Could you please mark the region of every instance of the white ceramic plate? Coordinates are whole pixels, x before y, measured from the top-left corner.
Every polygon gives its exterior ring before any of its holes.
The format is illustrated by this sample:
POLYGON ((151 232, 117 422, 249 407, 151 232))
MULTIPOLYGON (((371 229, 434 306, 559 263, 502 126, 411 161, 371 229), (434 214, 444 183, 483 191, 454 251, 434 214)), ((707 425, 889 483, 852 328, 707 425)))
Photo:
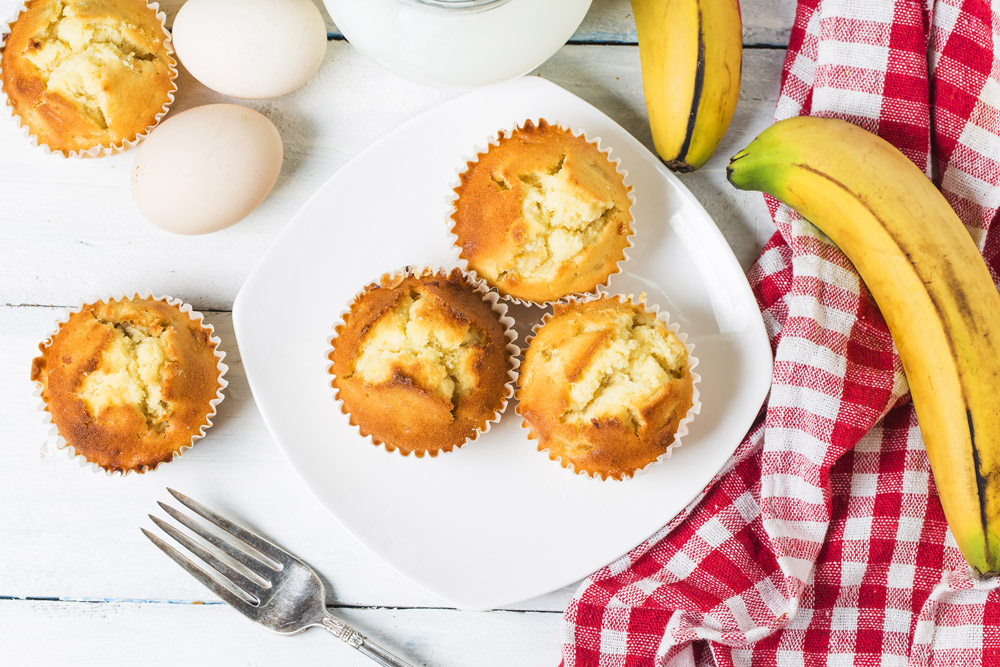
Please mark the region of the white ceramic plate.
MULTIPOLYGON (((460 609, 485 609, 513 603, 571 584, 631 549, 671 519, 707 484, 738 445, 761 406, 770 385, 772 359, 762 320, 743 272, 720 232, 690 192, 642 145, 603 113, 552 83, 532 77, 469 93, 411 120, 365 150, 331 177, 292 219, 241 289, 234 307, 235 329, 250 385, 264 419, 286 456, 319 501, 367 547, 415 584, 460 609), (609 286, 612 292, 645 293, 688 333, 700 360, 702 412, 670 459, 632 480, 604 482, 572 474, 535 450, 510 404, 501 422, 478 441, 451 454, 421 459, 391 454, 364 441, 335 406, 325 356, 332 325, 352 295, 382 273, 410 264, 455 265, 457 256, 446 237, 447 190, 464 158, 496 131, 527 118, 542 118, 585 130, 611 148, 628 171, 637 196, 635 249, 609 286)), ((516 309, 521 338, 540 315, 541 309, 516 309)))

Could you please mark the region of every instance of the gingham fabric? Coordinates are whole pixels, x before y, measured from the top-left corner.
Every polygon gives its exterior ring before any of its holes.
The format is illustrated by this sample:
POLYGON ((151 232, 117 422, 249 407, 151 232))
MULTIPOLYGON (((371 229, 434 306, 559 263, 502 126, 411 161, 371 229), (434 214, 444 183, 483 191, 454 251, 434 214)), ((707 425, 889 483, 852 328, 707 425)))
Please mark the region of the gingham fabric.
MULTIPOLYGON (((882 317, 850 263, 828 240, 787 208, 768 201, 778 230, 749 273, 775 352, 774 380, 765 412, 725 468, 688 509, 635 550, 586 580, 568 607, 562 625, 565 666, 735 665, 792 667, 798 665, 1000 665, 1000 595, 996 581, 973 580, 947 528, 909 399, 906 381, 882 317)), ((1000 17, 987 0, 800 0, 787 54, 776 115, 779 119, 802 114, 842 117, 877 133, 895 144, 938 184, 979 245, 996 275, 1000 264, 1000 225, 992 225, 1000 200, 1000 63, 996 57, 1000 17)))

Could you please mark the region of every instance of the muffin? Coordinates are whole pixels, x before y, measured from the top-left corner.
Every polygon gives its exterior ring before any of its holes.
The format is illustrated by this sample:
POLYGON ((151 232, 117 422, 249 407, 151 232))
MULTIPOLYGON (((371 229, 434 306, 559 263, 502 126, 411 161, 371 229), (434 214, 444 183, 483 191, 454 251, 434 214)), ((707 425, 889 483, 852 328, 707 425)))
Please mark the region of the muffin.
POLYGON ((538 304, 553 301, 568 294, 589 292, 607 281, 629 246, 632 227, 630 188, 614 162, 583 136, 540 120, 536 126, 530 120, 508 134, 501 132, 498 141, 466 166, 455 192, 452 230, 462 257, 474 272, 506 296, 538 304))
POLYGON ((70 315, 49 340, 39 345, 41 355, 33 360, 30 378, 41 385, 41 397, 60 437, 80 455, 109 472, 144 472, 172 459, 205 433, 222 395, 225 368, 211 327, 188 314, 190 307, 181 308, 179 301, 136 297, 88 304, 70 315))
POLYGON ((330 358, 334 386, 342 410, 361 433, 391 451, 420 456, 451 450, 476 437, 498 418, 511 394, 515 354, 507 345, 514 337, 505 308, 473 286, 459 269, 449 272, 428 270, 384 275, 379 282, 370 284, 357 296, 335 331, 330 358))
POLYGON ((529 343, 520 375, 519 411, 539 450, 548 450, 550 458, 594 477, 620 479, 631 476, 666 453, 676 440, 682 423, 697 400, 691 359, 684 343, 661 321, 642 306, 618 298, 603 296, 589 300, 555 304, 553 315, 544 322, 529 343))
POLYGON ((39 143, 64 154, 99 153, 104 149, 121 148, 155 125, 172 101, 177 73, 168 37, 156 12, 142 0, 28 0, 22 13, 14 21, 0 57, 0 83, 14 114, 39 143))

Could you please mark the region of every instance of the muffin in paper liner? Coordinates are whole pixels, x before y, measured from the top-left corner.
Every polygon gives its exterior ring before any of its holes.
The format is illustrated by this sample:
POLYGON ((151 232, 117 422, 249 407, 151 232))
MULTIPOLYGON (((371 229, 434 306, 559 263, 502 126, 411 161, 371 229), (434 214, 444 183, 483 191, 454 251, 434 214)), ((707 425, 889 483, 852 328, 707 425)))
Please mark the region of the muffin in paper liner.
POLYGON ((83 467, 89 468, 94 472, 103 472, 110 476, 126 476, 132 473, 141 474, 155 470, 161 465, 180 458, 186 450, 191 448, 213 425, 212 418, 216 416, 218 406, 224 398, 224 391, 229 384, 225 377, 229 367, 224 363, 225 352, 220 349, 221 343, 212 325, 204 322, 204 316, 182 300, 168 296, 155 296, 149 291, 119 293, 114 296, 88 299, 79 306, 65 310, 56 320, 54 331, 38 346, 43 355, 74 314, 96 305, 142 300, 161 302, 177 310, 181 315, 185 315, 207 335, 207 341, 212 345, 212 354, 216 360, 217 386, 214 397, 209 400, 201 423, 191 435, 189 442, 172 450, 169 457, 155 463, 130 468, 116 467, 105 467, 87 458, 86 454, 76 449, 60 432, 43 394, 46 385, 34 377, 36 366, 43 357, 37 357, 33 362, 32 373, 35 386, 34 394, 39 401, 38 409, 43 415, 44 423, 50 425, 50 440, 43 449, 47 449, 53 441, 56 449, 64 450, 83 467))
MULTIPOLYGON (((97 158, 116 154, 134 147, 158 125, 173 103, 177 89, 178 65, 172 45, 171 35, 166 26, 166 14, 159 10, 159 2, 143 2, 144 6, 153 12, 160 25, 164 38, 163 45, 167 54, 169 75, 168 80, 169 88, 166 93, 166 100, 153 118, 153 122, 147 125, 131 139, 124 139, 119 143, 105 145, 99 144, 83 150, 70 150, 54 149, 39 141, 28 124, 16 112, 12 103, 4 89, 2 73, 2 58, 0 58, 0 107, 4 108, 21 130, 22 134, 33 145, 42 149, 45 153, 58 155, 64 158, 97 158)), ((29 0, 25 0, 15 15, 5 23, 0 22, 0 57, 10 35, 12 28, 23 13, 28 10, 29 0)))
MULTIPOLYGON (((399 270, 385 273, 378 280, 367 285, 355 295, 334 324, 334 334, 328 338, 327 369, 331 376, 334 402, 362 438, 388 451, 408 457, 411 452, 419 459, 427 453, 431 458, 442 452, 450 452, 476 440, 499 421, 514 393, 520 350, 516 343, 517 335, 514 329, 514 320, 507 315, 507 305, 501 302, 497 293, 459 268, 450 269, 421 266, 406 266, 399 270), (458 281, 478 296, 496 318, 502 332, 501 345, 506 368, 499 378, 504 379, 498 400, 491 407, 481 406, 482 414, 477 415, 474 432, 460 441, 446 442, 437 445, 415 446, 400 441, 390 442, 391 437, 381 437, 371 432, 378 429, 366 428, 361 421, 372 421, 371 413, 367 409, 373 405, 386 405, 386 420, 395 423, 392 413, 407 410, 406 402, 413 401, 408 407, 426 407, 432 392, 416 383, 393 365, 391 375, 386 381, 373 384, 365 382, 360 386, 386 392, 384 396, 376 397, 375 401, 390 400, 383 403, 368 402, 365 419, 358 419, 345 402, 343 387, 338 386, 336 353, 338 340, 347 333, 350 316, 365 298, 383 288, 395 288, 410 278, 420 279, 436 277, 452 282, 458 281)), ((345 348, 345 359, 355 360, 361 350, 362 333, 345 341, 354 348, 345 348)), ((383 304, 379 316, 395 305, 394 301, 383 304)), ((449 401, 453 414, 458 409, 450 399, 440 399, 449 401)), ((429 437, 413 439, 429 443, 429 437)), ((454 307, 448 304, 448 310, 455 313, 454 307)), ((459 384, 456 379, 454 391, 458 391, 459 384)), ((436 314, 431 310, 426 317, 432 317, 436 314)), ((418 424, 415 429, 424 428, 418 424)))
MULTIPOLYGON (((601 480, 612 479, 619 481, 647 472, 650 467, 660 463, 671 456, 672 451, 681 445, 682 439, 688 432, 689 424, 701 410, 700 394, 698 384, 701 378, 695 370, 699 361, 693 354, 694 346, 687 342, 687 335, 679 331, 679 325, 670 322, 668 314, 661 311, 657 306, 646 304, 643 295, 637 298, 633 295, 612 295, 605 293, 583 295, 582 297, 571 296, 560 300, 557 305, 567 306, 573 303, 587 303, 605 299, 640 308, 654 317, 676 336, 687 352, 687 370, 691 377, 691 405, 683 418, 679 420, 671 443, 655 458, 631 470, 622 470, 606 472, 584 469, 543 444, 542 440, 535 428, 524 415, 524 406, 522 400, 524 389, 523 383, 525 376, 521 373, 521 383, 518 388, 516 412, 522 419, 522 427, 528 431, 528 439, 537 441, 537 449, 572 472, 601 480)), ((527 360, 528 349, 540 330, 556 313, 546 313, 541 320, 533 327, 525 342, 525 359, 527 360)))
MULTIPOLYGON (((527 306, 549 306, 563 298, 593 293, 607 287, 612 276, 621 272, 621 265, 629 259, 629 250, 634 246, 635 222, 632 213, 636 200, 635 191, 629 180, 629 171, 621 167, 621 159, 613 157, 611 147, 602 147, 602 138, 589 136, 584 129, 574 129, 557 122, 549 123, 545 118, 529 118, 518 122, 493 134, 485 145, 475 147, 472 154, 464 157, 450 184, 446 202, 448 213, 446 223, 448 237, 458 254, 458 265, 476 278, 482 280, 499 292, 502 299, 527 306), (523 298, 506 293, 502 287, 494 284, 488 278, 471 266, 456 230, 459 197, 464 175, 493 149, 499 147, 501 142, 520 130, 531 131, 542 131, 550 127, 570 135, 574 139, 582 139, 606 157, 609 165, 614 167, 614 172, 619 176, 626 192, 629 207, 625 212, 627 219, 627 231, 624 235, 624 244, 618 252, 619 256, 605 276, 602 272, 594 275, 603 275, 603 280, 597 280, 589 290, 573 290, 550 299, 533 299, 523 298)), ((559 162, 560 170, 563 162, 559 162)))

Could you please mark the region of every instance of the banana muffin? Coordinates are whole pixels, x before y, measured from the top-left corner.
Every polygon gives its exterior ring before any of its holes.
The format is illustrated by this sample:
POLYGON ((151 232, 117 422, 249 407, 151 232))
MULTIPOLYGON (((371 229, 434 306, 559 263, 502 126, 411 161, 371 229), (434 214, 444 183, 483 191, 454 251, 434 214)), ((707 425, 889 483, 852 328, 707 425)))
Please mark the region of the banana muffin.
POLYGON ((38 142, 63 153, 82 152, 97 147, 120 147, 156 123, 175 90, 176 68, 168 38, 155 11, 142 0, 30 0, 12 25, 0 59, 0 83, 11 107, 38 142))
POLYGON ((623 479, 658 459, 673 443, 680 424, 694 404, 694 384, 687 347, 665 324, 639 305, 604 295, 592 300, 555 304, 553 315, 539 329, 527 348, 520 378, 519 411, 539 450, 548 450, 550 458, 596 477, 623 479))
POLYGON ((41 396, 62 439, 88 460, 111 472, 144 471, 171 460, 209 427, 224 384, 211 329, 166 301, 138 298, 88 304, 68 318, 51 338, 39 346, 41 355, 33 360, 31 378, 42 386, 41 396))
POLYGON ((506 326, 500 321, 500 316, 457 268, 450 273, 429 271, 387 274, 356 297, 342 323, 336 327, 330 357, 335 391, 351 424, 388 450, 420 456, 451 450, 476 437, 502 411, 511 392, 507 383, 514 364, 507 350, 506 326))
POLYGON ((475 272, 504 295, 536 303, 550 302, 571 293, 590 292, 616 272, 632 233, 630 189, 612 161, 592 143, 542 119, 537 126, 529 120, 509 134, 501 133, 497 145, 492 145, 461 173, 451 221, 461 256, 475 272))

